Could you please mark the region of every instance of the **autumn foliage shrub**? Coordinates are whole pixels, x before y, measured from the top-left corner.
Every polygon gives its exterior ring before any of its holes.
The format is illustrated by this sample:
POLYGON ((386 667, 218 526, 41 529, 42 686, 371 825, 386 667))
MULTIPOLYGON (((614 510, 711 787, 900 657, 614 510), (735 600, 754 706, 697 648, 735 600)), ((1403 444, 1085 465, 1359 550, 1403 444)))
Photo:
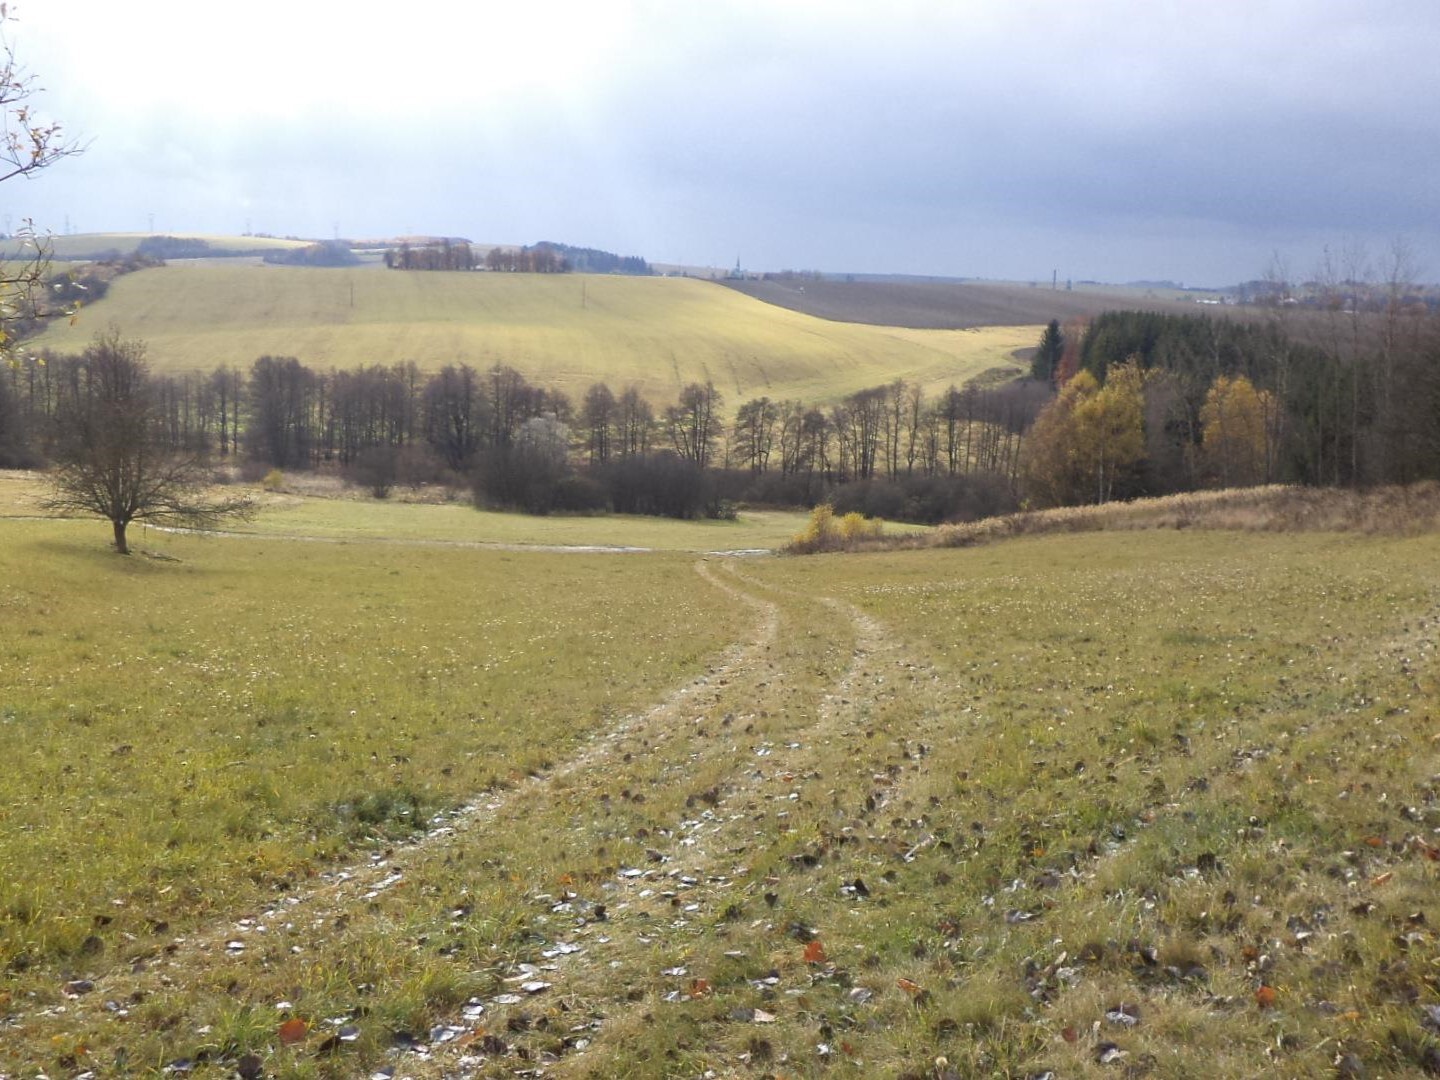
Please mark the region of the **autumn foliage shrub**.
POLYGON ((851 512, 842 517, 839 524, 840 538, 847 543, 858 540, 877 538, 881 535, 881 523, 877 520, 868 518, 857 512, 851 512))
POLYGON ((804 530, 796 535, 787 547, 788 551, 795 554, 806 554, 835 549, 838 545, 839 535, 835 524, 833 507, 827 503, 815 507, 804 530))
POLYGON ((868 518, 857 512, 851 512, 838 519, 831 504, 821 504, 814 509, 805 529, 794 537, 785 550, 794 554, 804 554, 852 549, 863 541, 880 539, 882 535, 882 524, 879 520, 868 518))

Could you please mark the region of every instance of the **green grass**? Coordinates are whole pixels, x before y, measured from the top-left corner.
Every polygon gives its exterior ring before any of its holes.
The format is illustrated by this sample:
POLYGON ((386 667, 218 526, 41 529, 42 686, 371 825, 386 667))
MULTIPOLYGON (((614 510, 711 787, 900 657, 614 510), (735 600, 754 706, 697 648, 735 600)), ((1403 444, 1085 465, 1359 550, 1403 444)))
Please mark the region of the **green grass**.
MULTIPOLYGON (((781 548, 805 527, 809 514, 797 511, 744 509, 735 520, 681 520, 625 515, 569 516, 559 515, 546 517, 476 510, 468 501, 408 501, 402 493, 389 500, 373 500, 340 485, 302 476, 294 481, 302 488, 323 487, 328 496, 254 491, 259 510, 251 520, 232 523, 227 531, 250 536, 345 541, 380 541, 409 544, 557 547, 641 548, 646 550, 704 552, 781 548)), ((35 473, 0 470, 0 517, 35 517, 44 479, 35 473)), ((140 526, 133 529, 132 544, 143 549, 166 552, 175 539, 173 534, 140 526)), ((884 523, 885 536, 925 535, 927 527, 896 523, 884 523)), ((90 529, 100 543, 107 536, 103 522, 96 518, 90 529)))
POLYGON ((558 388, 578 399, 592 382, 606 381, 616 390, 635 383, 655 403, 669 403, 683 384, 711 380, 732 404, 763 395, 824 403, 861 388, 900 378, 937 390, 997 367, 1019 368, 1011 353, 1035 343, 1037 327, 951 331, 915 331, 830 322, 761 303, 727 289, 698 280, 577 275, 393 272, 374 267, 323 269, 207 263, 148 269, 117 280, 105 299, 84 310, 75 325, 54 325, 32 343, 34 347, 78 352, 101 330, 115 325, 123 335, 144 340, 156 371, 183 372, 229 364, 246 369, 261 355, 295 356, 316 369, 414 361, 427 371, 460 361, 482 369, 497 363, 513 366, 539 385, 558 388))
POLYGON ((967 549, 743 560, 517 553, 380 544, 177 538, 182 564, 110 557, 81 524, 0 521, 1 735, 13 767, 0 781, 2 863, 23 868, 0 931, 34 958, 5 982, 15 1068, 147 1075, 182 1057, 202 1076, 228 1076, 245 1052, 278 1077, 352 1077, 388 1061, 415 1078, 544 1067, 551 1076, 818 1075, 842 1077, 971 1075, 1313 1076, 1353 1053, 1372 1075, 1419 1075, 1436 1044, 1420 1006, 1440 1002, 1433 960, 1437 868, 1434 762, 1439 537, 1146 532, 1031 537, 967 549), (317 871, 403 836, 408 819, 487 787, 495 808, 453 837, 390 853, 363 885, 398 872, 398 884, 288 905, 317 871), (439 1021, 463 1033, 428 1060, 390 1050, 399 1031, 425 1042, 439 1021), (311 1026, 290 1048, 277 1033, 287 1015, 311 1026), (97 989, 66 1000, 60 985, 84 976, 97 989), (325 1046, 342 1022, 358 1029, 356 1042, 325 1046), (1123 1002, 1139 1013, 1134 1027, 1105 1017, 1123 1002), (1096 1063, 1104 1040, 1127 1054, 1118 1064, 1096 1063))
POLYGON ((734 622, 715 593, 691 587, 687 557, 638 560, 612 557, 170 538, 165 547, 181 563, 116 558, 94 543, 94 530, 76 523, 6 522, 0 591, 0 746, 10 763, 0 835, 0 965, 70 963, 102 913, 115 915, 114 941, 151 919, 177 925, 291 879, 371 835, 406 834, 433 812, 566 756, 588 732, 646 701, 698 666, 734 633, 734 622))
MULTIPOLYGON (((236 526, 236 531, 260 535, 316 537, 520 545, 626 547, 686 551, 730 550, 780 547, 804 526, 805 514, 787 511, 743 511, 735 521, 690 521, 622 515, 537 517, 519 514, 480 511, 466 503, 416 504, 371 500, 306 498, 282 495, 265 497, 262 510, 254 520, 236 526)), ((891 526, 892 530, 912 530, 907 526, 891 526)))
MULTIPOLYGON (((757 577, 846 597, 923 651, 937 677, 932 690, 912 703, 903 728, 922 731, 927 717, 944 720, 922 771, 890 824, 902 844, 943 836, 954 854, 900 867, 908 934, 924 943, 924 953, 906 963, 894 942, 895 971, 932 989, 925 1026, 946 1015, 958 1020, 960 1069, 1096 1074, 1091 1024, 1158 1075, 1250 1076, 1265 1071, 1277 1033, 1287 1036, 1277 1063, 1284 1075, 1323 1075, 1337 1053, 1354 1051, 1373 1068, 1416 1071, 1429 1037, 1414 1037, 1415 999, 1436 1002, 1438 987, 1383 931, 1431 909, 1436 865, 1405 844, 1407 834, 1436 838, 1431 798, 1435 678, 1414 668, 1416 656, 1434 653, 1439 596, 1425 567, 1437 554, 1437 539, 1387 540, 1224 534, 1151 538, 1112 534, 1011 542, 961 556, 822 558, 756 566, 757 577), (985 1025, 968 1020, 977 981, 1002 995, 985 1025), (1132 1033, 1102 1018, 1120 1001, 1138 1002, 1143 1020, 1132 1033), (1277 987, 1281 1005, 1260 1010, 1253 994, 1261 984, 1277 987), (1034 922, 1006 925, 1007 907, 1035 914, 1034 922), (1372 914, 1357 914, 1357 899, 1377 904, 1372 914)), ((898 929, 878 917, 837 923, 840 933, 871 948, 898 929)))

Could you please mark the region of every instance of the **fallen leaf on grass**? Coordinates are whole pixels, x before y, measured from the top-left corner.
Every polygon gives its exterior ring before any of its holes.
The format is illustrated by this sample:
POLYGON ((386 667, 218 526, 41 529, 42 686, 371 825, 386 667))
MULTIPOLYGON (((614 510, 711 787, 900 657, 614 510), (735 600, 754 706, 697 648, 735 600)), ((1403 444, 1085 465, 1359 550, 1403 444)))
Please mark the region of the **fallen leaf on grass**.
POLYGON ((813 964, 822 964, 826 962, 827 958, 825 950, 822 943, 818 939, 812 941, 807 944, 804 950, 804 959, 806 963, 813 964))
POLYGON ((1393 871, 1387 871, 1371 879, 1372 886, 1380 886, 1386 884, 1393 879, 1394 875, 1393 871))
POLYGON ((1137 1005, 1130 1003, 1120 1003, 1106 1011, 1105 1017, 1108 1022, 1132 1028, 1140 1023, 1140 1011, 1137 1005))
POLYGON ((1258 1006, 1262 1009, 1268 1009, 1274 1007, 1278 998, 1278 992, 1272 987, 1263 983, 1255 992, 1255 999, 1258 1006))
POLYGON ((1412 838, 1412 845, 1422 854, 1427 858, 1433 861, 1440 861, 1440 848, 1430 844, 1418 836, 1412 838))
POLYGON ((308 1034, 309 1028, 305 1021, 300 1019, 290 1019, 279 1026, 277 1034, 282 1045, 290 1046, 303 1041, 308 1034))
POLYGON ((1112 1042, 1101 1042, 1096 1049, 1096 1061, 1101 1064, 1109 1064, 1125 1057, 1129 1053, 1112 1042))
POLYGON ((693 999, 705 996, 712 992, 712 987, 708 980, 701 978, 696 978, 691 983, 687 993, 689 997, 693 999))

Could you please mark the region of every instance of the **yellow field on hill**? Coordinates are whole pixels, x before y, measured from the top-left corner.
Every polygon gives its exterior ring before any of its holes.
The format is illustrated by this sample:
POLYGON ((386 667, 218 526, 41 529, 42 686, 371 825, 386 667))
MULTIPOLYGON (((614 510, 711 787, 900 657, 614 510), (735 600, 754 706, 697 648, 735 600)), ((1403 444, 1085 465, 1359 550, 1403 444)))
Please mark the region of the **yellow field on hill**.
POLYGON ((604 380, 617 389, 635 383, 654 401, 668 401, 687 382, 711 380, 731 403, 763 395, 823 402, 896 377, 938 390, 996 367, 1018 367, 1013 352, 1036 343, 1039 327, 994 327, 965 331, 919 331, 827 321, 770 305, 696 279, 384 271, 374 267, 323 269, 197 262, 147 270, 117 279, 107 298, 82 311, 74 325, 56 325, 32 343, 32 347, 78 352, 99 332, 114 326, 122 335, 144 340, 155 371, 176 373, 227 364, 245 368, 264 354, 291 356, 320 369, 412 360, 427 370, 462 361, 477 367, 508 363, 537 383, 579 396, 593 381, 604 380))

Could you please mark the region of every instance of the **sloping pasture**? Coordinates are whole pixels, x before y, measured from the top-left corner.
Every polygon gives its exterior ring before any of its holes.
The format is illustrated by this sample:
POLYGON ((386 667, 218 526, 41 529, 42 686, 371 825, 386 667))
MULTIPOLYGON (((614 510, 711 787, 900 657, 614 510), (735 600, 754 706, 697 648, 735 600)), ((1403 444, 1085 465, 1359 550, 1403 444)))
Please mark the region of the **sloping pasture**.
POLYGON ((634 383, 655 403, 669 403, 686 383, 712 381, 731 404, 760 395, 826 403, 858 389, 901 378, 937 391, 994 368, 1019 369, 1013 352, 1035 344, 1038 327, 918 331, 831 322, 759 302, 714 284, 692 279, 483 273, 397 272, 371 266, 340 270, 216 262, 178 263, 126 275, 72 324, 53 324, 31 347, 78 352, 99 332, 115 326, 123 336, 145 340, 152 365, 159 372, 209 371, 221 363, 247 369, 260 355, 293 356, 317 370, 413 361, 426 371, 464 362, 481 369, 507 363, 538 385, 564 390, 577 400, 597 380, 618 391, 634 383))
POLYGON ((1019 539, 977 548, 785 559, 546 555, 183 537, 182 563, 119 561, 77 538, 78 525, 7 522, 3 637, 8 779, 5 865, 24 867, 29 885, 6 896, 6 1051, 27 1068, 184 1068, 197 1075, 355 1076, 670 1075, 913 1076, 994 1075, 1313 1076, 1345 1067, 1407 1076, 1435 1063, 1436 779, 1437 538, 1228 533, 1092 533, 1019 539), (424 839, 397 844, 421 816, 424 839))

